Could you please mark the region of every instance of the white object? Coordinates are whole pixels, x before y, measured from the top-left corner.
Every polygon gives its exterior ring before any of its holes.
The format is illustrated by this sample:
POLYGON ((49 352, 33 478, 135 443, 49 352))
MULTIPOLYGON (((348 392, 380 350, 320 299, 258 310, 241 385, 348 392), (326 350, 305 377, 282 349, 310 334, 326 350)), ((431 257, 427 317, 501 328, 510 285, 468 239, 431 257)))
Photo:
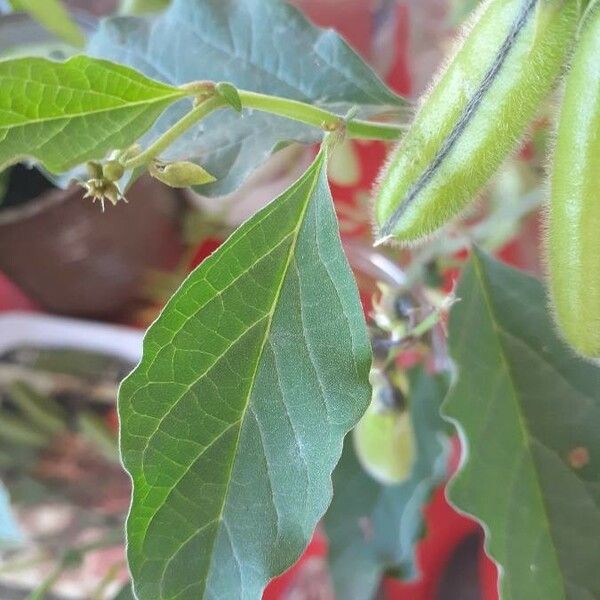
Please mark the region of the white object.
POLYGON ((86 350, 114 355, 134 363, 141 359, 143 331, 127 327, 40 314, 15 311, 0 313, 0 354, 17 346, 26 345, 50 348, 54 347, 86 350))

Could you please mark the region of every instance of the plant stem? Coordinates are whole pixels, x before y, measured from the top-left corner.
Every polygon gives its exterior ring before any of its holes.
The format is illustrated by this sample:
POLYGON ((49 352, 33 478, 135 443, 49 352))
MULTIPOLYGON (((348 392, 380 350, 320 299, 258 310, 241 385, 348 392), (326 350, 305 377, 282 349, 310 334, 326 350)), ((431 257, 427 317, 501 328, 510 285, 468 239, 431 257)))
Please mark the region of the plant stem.
POLYGON ((220 97, 215 95, 210 97, 196 106, 181 119, 174 124, 171 128, 166 131, 144 151, 125 161, 123 165, 125 169, 131 169, 148 164, 154 158, 173 143, 180 136, 210 113, 226 105, 225 100, 220 97))
MULTIPOLYGON (((321 108, 300 101, 242 90, 237 90, 244 109, 256 110, 284 117, 316 127, 330 133, 345 126, 345 133, 349 138, 391 141, 398 139, 404 131, 403 126, 356 119, 346 120, 341 116, 321 108)), ((123 162, 124 169, 132 169, 146 165, 189 129, 211 113, 218 109, 228 107, 227 101, 218 94, 213 94, 195 107, 163 134, 145 150, 123 162)))
MULTIPOLYGON (((334 113, 309 104, 290 99, 241 90, 238 91, 243 107, 266 112, 298 121, 328 131, 332 131, 344 124, 344 119, 334 113)), ((356 119, 351 119, 345 124, 348 137, 358 139, 373 139, 386 141, 397 140, 405 130, 401 126, 356 119)))

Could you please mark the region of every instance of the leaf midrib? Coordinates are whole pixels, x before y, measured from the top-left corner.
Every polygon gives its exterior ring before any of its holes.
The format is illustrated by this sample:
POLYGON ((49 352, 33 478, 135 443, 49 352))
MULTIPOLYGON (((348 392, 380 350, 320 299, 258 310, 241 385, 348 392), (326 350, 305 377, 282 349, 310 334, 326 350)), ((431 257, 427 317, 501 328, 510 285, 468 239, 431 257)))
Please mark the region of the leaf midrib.
MULTIPOLYGON (((237 457, 241 433, 247 412, 250 406, 250 401, 266 344, 269 338, 274 315, 278 306, 281 295, 296 248, 300 232, 304 223, 307 210, 311 203, 313 194, 322 170, 322 164, 325 154, 325 149, 321 148, 321 153, 313 165, 314 178, 311 184, 307 199, 299 217, 297 227, 293 237, 283 271, 280 283, 274 297, 272 308, 269 314, 264 336, 258 353, 255 367, 248 390, 245 405, 240 417, 240 424, 232 453, 232 458, 220 513, 218 519, 219 524, 223 521, 223 516, 228 496, 232 473, 237 457)), ((216 532, 211 549, 211 561, 209 569, 209 575, 212 569, 213 550, 218 534, 216 532)))
POLYGON ((89 117, 100 114, 110 112, 115 112, 137 108, 141 106, 164 103, 168 101, 173 101, 181 99, 186 96, 184 92, 179 92, 155 98, 125 103, 115 107, 110 107, 82 112, 74 112, 66 115, 62 113, 53 117, 49 117, 40 119, 30 119, 24 122, 10 125, 0 126, 0 130, 9 131, 34 125, 45 124, 60 121, 69 121, 89 117))
POLYGON ((473 259, 474 271, 479 282, 487 311, 493 327, 501 361, 509 382, 512 396, 517 413, 523 442, 533 468, 535 485, 539 498, 539 502, 543 509, 544 522, 551 544, 552 550, 562 584, 563 598, 568 598, 562 567, 551 526, 548 510, 544 497, 543 490, 531 448, 532 437, 529 432, 524 414, 519 401, 520 395, 517 390, 509 363, 499 333, 503 331, 502 327, 498 323, 488 283, 482 268, 481 258, 473 251, 473 259))
MULTIPOLYGON (((186 392, 195 385, 213 368, 216 363, 224 357, 228 350, 238 342, 249 330, 257 325, 267 317, 268 313, 255 321, 248 327, 237 337, 230 341, 229 347, 219 355, 216 356, 214 361, 208 366, 194 379, 188 384, 184 385, 186 392)), ((180 395, 173 404, 161 418, 152 432, 148 435, 148 439, 142 451, 142 464, 145 459, 145 455, 150 445, 151 440, 158 431, 164 421, 172 412, 174 408, 179 402, 182 396, 180 395)), ((205 308, 209 301, 216 297, 220 297, 226 291, 236 284, 241 278, 246 276, 250 269, 248 268, 234 278, 208 301, 197 308, 197 313, 205 308)), ((280 247, 291 235, 287 234, 258 259, 261 260, 269 256, 274 251, 280 247)), ((172 343, 172 338, 169 343, 172 343)))

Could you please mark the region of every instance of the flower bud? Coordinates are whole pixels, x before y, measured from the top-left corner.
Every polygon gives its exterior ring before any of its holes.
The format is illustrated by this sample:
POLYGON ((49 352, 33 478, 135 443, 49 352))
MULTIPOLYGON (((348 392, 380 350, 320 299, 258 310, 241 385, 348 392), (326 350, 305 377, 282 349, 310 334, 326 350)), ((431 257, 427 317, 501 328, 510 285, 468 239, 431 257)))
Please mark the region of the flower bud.
POLYGON ((180 161, 169 163, 155 162, 150 168, 150 175, 171 187, 178 188, 184 188, 194 186, 207 184, 215 181, 214 177, 199 165, 189 161, 180 161))

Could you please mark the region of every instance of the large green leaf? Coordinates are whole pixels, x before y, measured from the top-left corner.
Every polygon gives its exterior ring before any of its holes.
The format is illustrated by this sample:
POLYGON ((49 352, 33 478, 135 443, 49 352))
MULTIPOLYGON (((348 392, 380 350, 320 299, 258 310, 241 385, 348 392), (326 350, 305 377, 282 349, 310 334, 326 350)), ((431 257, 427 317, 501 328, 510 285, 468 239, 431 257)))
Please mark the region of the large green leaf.
POLYGON ((133 499, 128 524, 128 557, 139 600, 179 599, 257 599, 268 580, 290 566, 301 553, 331 499, 331 474, 340 456, 344 434, 355 425, 369 403, 370 347, 357 290, 342 250, 325 173, 325 151, 321 152, 305 175, 286 192, 254 216, 189 276, 146 335, 142 362, 123 384, 120 392, 121 440, 123 462, 133 478, 133 499))
POLYGON ((103 157, 108 151, 129 146, 145 133, 167 106, 185 95, 182 91, 165 84, 153 81, 128 67, 84 56, 78 56, 61 63, 41 58, 22 58, 0 61, 0 170, 26 157, 36 158, 51 172, 61 172, 89 159, 103 157))
POLYGON ((85 37, 72 19, 60 0, 8 0, 14 10, 27 12, 42 25, 50 31, 68 43, 76 47, 82 47, 85 43, 85 37))
POLYGON ((380 485, 365 472, 356 458, 351 437, 347 439, 342 457, 333 475, 334 492, 333 501, 323 521, 329 541, 330 566, 337 597, 346 600, 372 600, 383 574, 409 579, 417 575, 414 560, 414 547, 423 530, 422 508, 436 484, 440 482, 446 471, 445 434, 448 428, 438 413, 447 388, 440 379, 433 378, 420 371, 411 372, 410 412, 416 443, 416 457, 410 478, 402 484, 388 486, 380 485))
POLYGON ((466 455, 464 464, 450 487, 450 499, 462 510, 478 518, 486 527, 489 553, 500 565, 502 599, 586 600, 600 597, 599 541, 600 530, 600 368, 577 357, 555 334, 542 285, 535 279, 503 265, 475 250, 456 292, 461 301, 452 308, 449 337, 452 355, 458 366, 458 378, 444 406, 445 412, 459 427, 466 455))
MULTIPOLYGON (((240 88, 316 104, 344 115, 351 107, 357 107, 362 117, 403 105, 404 101, 386 88, 373 72, 336 33, 315 28, 294 8, 279 0, 176 0, 165 13, 153 21, 132 17, 117 17, 104 21, 99 31, 90 41, 89 53, 130 65, 153 78, 177 85, 198 80, 229 81, 240 88)), ((217 182, 201 187, 202 194, 219 195, 232 191, 269 156, 282 141, 293 140, 310 143, 320 140, 323 134, 319 130, 279 117, 255 111, 240 115, 231 109, 211 116, 185 135, 164 154, 165 159, 192 160, 201 164, 217 178, 217 182)), ((144 143, 157 136, 182 116, 188 107, 177 105, 169 109, 157 123, 144 143)))

